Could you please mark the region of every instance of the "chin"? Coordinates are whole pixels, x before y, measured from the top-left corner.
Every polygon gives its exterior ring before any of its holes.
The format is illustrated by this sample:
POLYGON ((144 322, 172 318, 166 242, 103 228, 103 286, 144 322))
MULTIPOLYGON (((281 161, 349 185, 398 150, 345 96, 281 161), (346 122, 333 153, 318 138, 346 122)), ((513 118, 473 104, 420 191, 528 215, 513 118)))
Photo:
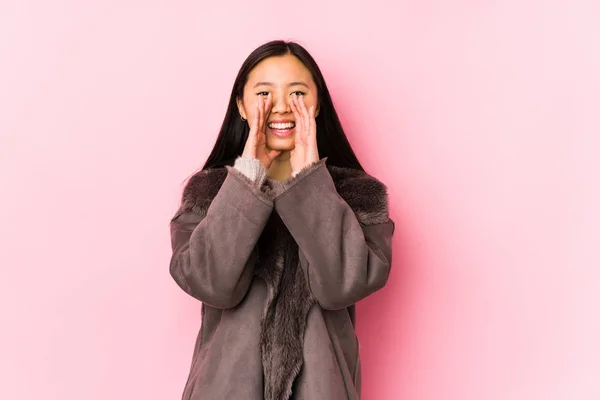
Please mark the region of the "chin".
POLYGON ((273 137, 269 135, 267 138, 267 148, 278 151, 289 151, 294 149, 295 147, 294 137, 292 136, 288 138, 281 138, 273 137))

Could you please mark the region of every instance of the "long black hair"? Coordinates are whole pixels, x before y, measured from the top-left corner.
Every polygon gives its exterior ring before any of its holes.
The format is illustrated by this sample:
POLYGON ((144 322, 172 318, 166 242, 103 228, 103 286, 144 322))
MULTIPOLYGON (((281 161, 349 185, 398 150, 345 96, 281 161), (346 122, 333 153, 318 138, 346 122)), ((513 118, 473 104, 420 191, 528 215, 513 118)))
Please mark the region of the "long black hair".
POLYGON ((236 158, 242 154, 250 129, 247 122, 241 119, 237 105, 237 99, 243 99, 244 86, 247 82, 249 73, 261 61, 269 57, 291 54, 298 58, 309 70, 317 87, 320 110, 316 118, 317 134, 317 144, 320 158, 327 157, 327 164, 335 166, 353 168, 364 171, 349 143, 336 112, 323 76, 316 62, 304 47, 292 41, 275 40, 264 44, 254 50, 242 64, 234 83, 226 113, 218 136, 213 149, 202 169, 222 167, 233 164, 236 158))

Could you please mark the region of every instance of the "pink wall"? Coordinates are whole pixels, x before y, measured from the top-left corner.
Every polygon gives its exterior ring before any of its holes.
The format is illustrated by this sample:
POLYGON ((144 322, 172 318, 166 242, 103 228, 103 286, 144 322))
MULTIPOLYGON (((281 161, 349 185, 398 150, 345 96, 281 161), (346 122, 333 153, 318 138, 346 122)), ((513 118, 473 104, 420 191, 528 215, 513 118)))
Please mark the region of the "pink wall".
POLYGON ((599 181, 600 8, 596 0, 428 1, 367 1, 240 2, 144 1, 5 1, 0 2, 0 267, 0 381, 0 399, 34 400, 177 399, 183 388, 199 323, 200 304, 180 290, 169 276, 168 222, 177 205, 183 181, 205 159, 222 120, 231 85, 242 61, 253 48, 273 38, 296 39, 306 46, 320 63, 355 149, 367 169, 388 184, 397 228, 394 269, 388 286, 359 305, 359 329, 364 365, 365 400, 600 399, 599 255, 600 194, 599 181))

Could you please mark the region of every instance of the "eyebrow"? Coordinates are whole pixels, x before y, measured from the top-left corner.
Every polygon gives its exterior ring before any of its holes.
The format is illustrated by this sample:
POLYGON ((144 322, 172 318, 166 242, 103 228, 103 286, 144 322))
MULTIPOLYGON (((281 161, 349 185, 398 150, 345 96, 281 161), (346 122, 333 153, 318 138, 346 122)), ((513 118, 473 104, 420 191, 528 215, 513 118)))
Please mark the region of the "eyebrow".
MULTIPOLYGON (((288 88, 290 86, 303 86, 307 88, 309 88, 309 87, 306 83, 299 81, 295 82, 292 82, 288 84, 288 88)), ((254 88, 264 85, 267 86, 271 86, 275 85, 271 82, 270 82, 260 81, 262 82, 257 82, 254 86, 254 88)))

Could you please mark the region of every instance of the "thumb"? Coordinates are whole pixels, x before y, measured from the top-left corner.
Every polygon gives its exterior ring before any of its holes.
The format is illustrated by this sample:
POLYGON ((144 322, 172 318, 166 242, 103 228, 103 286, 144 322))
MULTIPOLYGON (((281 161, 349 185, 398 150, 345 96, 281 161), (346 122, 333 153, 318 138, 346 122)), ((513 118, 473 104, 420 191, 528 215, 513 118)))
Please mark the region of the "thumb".
POLYGON ((279 155, 281 154, 281 151, 279 150, 267 150, 267 155, 268 157, 271 161, 279 155))

